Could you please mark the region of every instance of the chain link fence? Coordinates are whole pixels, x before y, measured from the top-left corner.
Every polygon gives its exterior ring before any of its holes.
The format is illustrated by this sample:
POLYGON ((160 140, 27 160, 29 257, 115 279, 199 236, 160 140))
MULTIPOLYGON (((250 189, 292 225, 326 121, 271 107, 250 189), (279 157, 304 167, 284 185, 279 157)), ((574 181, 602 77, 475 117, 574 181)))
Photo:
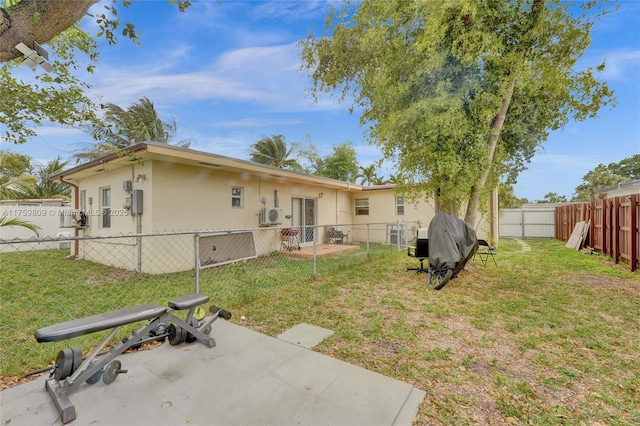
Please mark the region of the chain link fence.
MULTIPOLYGON (((86 350, 96 345, 108 334, 108 330, 57 343, 37 344, 33 335, 36 329, 57 323, 146 303, 165 305, 174 297, 194 293, 209 294, 211 303, 231 310, 292 285, 304 285, 310 281, 379 257, 397 254, 413 242, 418 224, 406 222, 376 223, 289 227, 270 227, 246 229, 226 229, 111 236, 71 236, 0 240, 1 298, 0 321, 0 349, 1 375, 22 374, 51 364, 58 351, 66 347, 79 346, 86 350)), ((121 328, 116 338, 121 340, 141 325, 133 325, 121 328)))

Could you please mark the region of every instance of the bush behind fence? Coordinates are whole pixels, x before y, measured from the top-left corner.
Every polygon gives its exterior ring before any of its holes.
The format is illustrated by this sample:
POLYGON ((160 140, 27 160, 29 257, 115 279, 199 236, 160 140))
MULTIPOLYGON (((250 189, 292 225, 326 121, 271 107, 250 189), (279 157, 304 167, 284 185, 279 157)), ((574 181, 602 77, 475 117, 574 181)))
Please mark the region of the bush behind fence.
MULTIPOLYGON (((403 250, 415 237, 416 223, 395 222, 361 224, 309 226, 293 229, 285 227, 215 230, 110 236, 106 237, 88 236, 57 238, 49 237, 25 239, 0 240, 0 263, 2 271, 0 322, 0 346, 1 374, 19 374, 48 365, 61 348, 79 346, 86 350, 100 342, 108 331, 75 338, 67 342, 36 344, 33 334, 36 329, 56 323, 145 303, 166 304, 171 298, 196 292, 209 295, 211 303, 227 308, 242 305, 291 285, 307 283, 315 278, 403 250)), ((132 325, 120 331, 116 338, 120 339, 141 325, 132 325)))

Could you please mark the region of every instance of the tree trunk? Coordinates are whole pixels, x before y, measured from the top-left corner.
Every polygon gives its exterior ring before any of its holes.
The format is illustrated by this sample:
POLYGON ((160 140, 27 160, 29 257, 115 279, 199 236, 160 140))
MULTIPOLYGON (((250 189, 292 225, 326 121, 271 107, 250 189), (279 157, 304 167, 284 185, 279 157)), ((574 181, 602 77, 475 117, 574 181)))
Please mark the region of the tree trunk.
POLYGON ((16 5, 10 8, 9 13, 4 9, 0 7, 0 64, 17 58, 23 55, 14 47, 21 42, 33 50, 33 41, 43 45, 48 42, 54 37, 80 20, 87 12, 90 7, 99 0, 23 0, 16 5))
POLYGON ((477 181, 471 189, 469 200, 465 217, 465 223, 475 229, 476 223, 476 219, 480 201, 480 194, 486 183, 492 167, 495 155, 497 145, 506 117, 512 98, 515 86, 517 74, 513 72, 508 82, 507 90, 504 97, 499 111, 494 120, 487 142, 487 165, 482 171, 477 181))

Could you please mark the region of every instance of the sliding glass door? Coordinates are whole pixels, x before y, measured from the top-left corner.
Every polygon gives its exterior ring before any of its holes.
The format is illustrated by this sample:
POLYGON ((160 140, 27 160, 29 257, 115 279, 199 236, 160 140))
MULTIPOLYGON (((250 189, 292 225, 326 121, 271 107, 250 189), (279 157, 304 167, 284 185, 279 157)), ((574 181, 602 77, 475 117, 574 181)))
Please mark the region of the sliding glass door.
POLYGON ((313 242, 315 238, 316 212, 316 200, 312 198, 296 197, 292 197, 292 223, 294 227, 300 228, 300 244, 313 242))

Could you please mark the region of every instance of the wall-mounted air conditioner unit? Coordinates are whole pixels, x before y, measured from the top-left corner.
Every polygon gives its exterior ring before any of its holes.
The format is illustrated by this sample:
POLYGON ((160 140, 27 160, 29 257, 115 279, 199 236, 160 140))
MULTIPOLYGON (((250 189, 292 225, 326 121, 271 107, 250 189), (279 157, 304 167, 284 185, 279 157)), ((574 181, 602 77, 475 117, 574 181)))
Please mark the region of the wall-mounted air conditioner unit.
POLYGON ((83 213, 79 210, 66 210, 61 212, 59 226, 61 228, 77 228, 85 226, 85 217, 83 213))
POLYGON ((283 209, 277 208, 263 208, 260 213, 260 224, 265 225, 282 224, 284 219, 284 214, 283 209))

